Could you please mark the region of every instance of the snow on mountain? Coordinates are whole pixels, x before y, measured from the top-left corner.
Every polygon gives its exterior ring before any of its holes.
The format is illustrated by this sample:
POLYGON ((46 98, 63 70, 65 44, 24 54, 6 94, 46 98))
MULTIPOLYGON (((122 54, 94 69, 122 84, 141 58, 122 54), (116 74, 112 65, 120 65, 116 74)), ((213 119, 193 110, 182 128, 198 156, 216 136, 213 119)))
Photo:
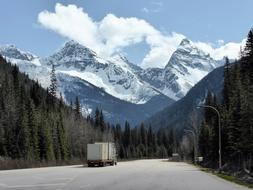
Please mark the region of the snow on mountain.
POLYGON ((57 72, 61 72, 69 75, 74 77, 78 77, 102 89, 106 92, 118 98, 132 103, 141 104, 145 103, 150 100, 154 96, 160 94, 149 85, 141 81, 128 64, 126 59, 122 57, 114 57, 107 61, 102 59, 97 56, 95 52, 75 42, 71 41, 67 43, 62 49, 46 59, 42 60, 43 65, 48 65, 55 64, 57 72))
POLYGON ((135 124, 145 118, 171 104, 174 100, 178 100, 184 96, 194 85, 215 68, 222 65, 222 61, 216 61, 194 45, 191 41, 184 39, 171 57, 168 63, 164 69, 158 68, 153 68, 143 69, 127 60, 123 55, 116 55, 107 60, 100 59, 95 52, 73 41, 67 42, 64 46, 51 56, 46 58, 42 58, 27 52, 22 51, 12 45, 8 45, 0 47, 0 54, 14 64, 18 65, 21 71, 26 73, 33 79, 39 81, 44 88, 48 87, 50 83, 50 72, 53 63, 56 67, 56 72, 59 85, 59 90, 67 102, 71 101, 77 96, 81 97, 82 107, 90 111, 98 107, 103 109, 109 121, 118 121, 130 120, 135 124), (134 117, 137 113, 140 117, 134 117))
POLYGON ((150 84, 156 88, 161 92, 171 98, 175 100, 179 100, 199 81, 210 72, 217 67, 222 65, 220 61, 216 61, 210 57, 210 55, 199 49, 190 41, 187 39, 183 39, 176 51, 173 54, 164 69, 155 68, 151 68, 146 70, 141 71, 139 74, 140 78, 150 84))
POLYGON ((19 60, 30 61, 34 60, 38 57, 28 52, 25 52, 20 50, 16 47, 13 45, 5 45, 0 47, 0 54, 6 57, 19 60))
POLYGON ((133 127, 135 125, 174 102, 173 100, 158 92, 150 85, 140 80, 134 72, 141 68, 128 62, 126 58, 120 55, 112 58, 106 61, 97 57, 96 53, 85 47, 77 43, 70 41, 61 49, 50 57, 44 58, 40 58, 30 53, 24 52, 13 46, 6 46, 0 47, 0 54, 12 63, 17 65, 21 72, 28 74, 31 79, 38 80, 45 89, 50 85, 50 74, 53 63, 56 67, 56 74, 58 82, 58 93, 62 93, 63 98, 69 103, 74 100, 77 95, 79 97, 83 111, 92 115, 97 107, 104 110, 103 111, 108 122, 124 124, 127 119, 133 127))
POLYGON ((47 58, 43 59, 44 64, 46 64, 50 66, 53 64, 56 66, 60 66, 64 68, 73 68, 78 69, 82 71, 83 70, 89 65, 97 65, 97 67, 102 67, 105 62, 105 61, 99 58, 96 54, 96 53, 89 49, 90 48, 85 47, 78 43, 74 41, 70 41, 66 43, 65 43, 64 47, 63 47, 58 51, 51 56, 47 58))
POLYGON ((51 69, 47 67, 43 66, 42 67, 41 61, 39 57, 31 53, 22 51, 13 45, 3 45, 5 46, 0 46, 0 54, 13 64, 16 64, 22 72, 28 74, 31 79, 38 80, 43 87, 46 88, 50 85, 50 73, 51 69))
POLYGON ((145 104, 134 104, 117 98, 105 92, 104 90, 93 85, 88 82, 77 77, 73 77, 67 74, 61 73, 57 73, 58 87, 64 96, 64 99, 68 102, 73 101, 76 96, 78 96, 84 113, 94 114, 96 108, 102 109, 107 122, 114 123, 118 123, 123 126, 126 120, 132 125, 130 126, 135 126, 155 113, 162 110, 164 108, 174 102, 174 101, 163 95, 155 96, 145 104))

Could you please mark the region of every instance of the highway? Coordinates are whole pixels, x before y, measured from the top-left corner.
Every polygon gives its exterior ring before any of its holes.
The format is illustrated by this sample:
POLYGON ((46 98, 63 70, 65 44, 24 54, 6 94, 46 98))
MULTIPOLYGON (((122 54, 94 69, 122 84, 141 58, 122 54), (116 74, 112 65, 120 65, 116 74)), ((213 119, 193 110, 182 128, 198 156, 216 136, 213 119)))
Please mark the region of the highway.
POLYGON ((81 189, 86 190, 246 190, 247 188, 228 182, 213 175, 203 172, 191 165, 185 163, 169 162, 162 160, 137 160, 139 161, 120 162, 117 166, 99 167, 90 168, 82 166, 68 166, 58 167, 38 168, 32 169, 12 170, 0 171, 0 189, 3 190, 7 189, 26 190, 77 190, 81 189))

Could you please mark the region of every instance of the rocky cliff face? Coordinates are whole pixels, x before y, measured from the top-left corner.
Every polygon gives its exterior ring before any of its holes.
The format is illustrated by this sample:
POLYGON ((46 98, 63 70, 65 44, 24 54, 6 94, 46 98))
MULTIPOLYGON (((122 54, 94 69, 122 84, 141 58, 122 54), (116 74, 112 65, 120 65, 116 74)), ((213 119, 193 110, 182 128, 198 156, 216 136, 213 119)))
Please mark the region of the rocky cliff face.
POLYGON ((214 60, 210 56, 199 49, 190 41, 188 39, 184 39, 180 44, 177 50, 173 54, 164 69, 152 68, 143 71, 139 74, 141 78, 145 81, 149 83, 156 88, 161 92, 174 100, 178 100, 185 96, 186 93, 199 81, 210 72, 217 67, 222 65, 221 63, 214 60))

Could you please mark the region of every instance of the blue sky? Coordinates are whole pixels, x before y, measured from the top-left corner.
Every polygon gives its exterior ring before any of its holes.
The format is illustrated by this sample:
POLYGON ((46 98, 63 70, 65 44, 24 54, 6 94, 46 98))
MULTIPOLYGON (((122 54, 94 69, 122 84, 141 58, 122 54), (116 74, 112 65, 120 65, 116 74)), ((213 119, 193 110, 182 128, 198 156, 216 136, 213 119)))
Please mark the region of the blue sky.
MULTIPOLYGON (((138 22, 143 19, 149 25, 162 34, 163 38, 169 36, 168 43, 175 43, 172 46, 178 43, 170 40, 176 37, 172 35, 172 31, 185 36, 191 40, 197 42, 203 42, 208 44, 215 48, 219 47, 218 40, 225 43, 233 42, 240 43, 245 37, 248 31, 253 25, 253 16, 252 12, 253 0, 245 0, 241 1, 237 0, 211 0, 126 0, 78 0, 74 1, 66 0, 59 1, 51 0, 28 0, 24 1, 16 0, 1 0, 0 23, 1 23, 0 38, 0 44, 14 44, 21 49, 30 51, 40 56, 48 56, 61 47, 65 41, 72 38, 76 34, 59 33, 59 29, 48 25, 48 21, 43 23, 38 21, 38 16, 42 11, 46 10, 50 13, 54 13, 57 2, 63 7, 73 3, 78 8, 82 7, 85 14, 95 23, 101 22, 110 12, 114 17, 110 20, 120 20, 121 17, 125 19, 132 17, 138 19, 138 22)), ((159 48, 154 50, 159 51, 164 44, 160 45, 149 44, 144 40, 135 39, 127 45, 118 44, 113 46, 114 50, 125 52, 131 61, 132 61, 140 64, 154 46, 159 46, 159 48)), ((153 34, 153 30, 147 34, 142 31, 141 37, 146 38, 153 34)), ((164 54, 156 55, 162 57, 167 51, 172 51, 175 49, 165 49, 164 54)), ((151 57, 156 57, 153 51, 151 57)), ((109 37, 104 40, 110 40, 109 37)), ((74 38, 75 40, 80 38, 74 38)))

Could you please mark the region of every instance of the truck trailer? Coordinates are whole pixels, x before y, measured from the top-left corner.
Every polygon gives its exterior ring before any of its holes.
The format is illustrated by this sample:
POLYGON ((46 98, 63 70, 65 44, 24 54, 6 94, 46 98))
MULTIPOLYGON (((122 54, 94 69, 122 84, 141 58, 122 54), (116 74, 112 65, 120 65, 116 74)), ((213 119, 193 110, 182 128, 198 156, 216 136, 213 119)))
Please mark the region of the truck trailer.
POLYGON ((117 160, 116 149, 115 144, 111 142, 95 142, 97 143, 89 144, 87 146, 87 159, 88 167, 97 166, 115 165, 117 164, 117 160))

